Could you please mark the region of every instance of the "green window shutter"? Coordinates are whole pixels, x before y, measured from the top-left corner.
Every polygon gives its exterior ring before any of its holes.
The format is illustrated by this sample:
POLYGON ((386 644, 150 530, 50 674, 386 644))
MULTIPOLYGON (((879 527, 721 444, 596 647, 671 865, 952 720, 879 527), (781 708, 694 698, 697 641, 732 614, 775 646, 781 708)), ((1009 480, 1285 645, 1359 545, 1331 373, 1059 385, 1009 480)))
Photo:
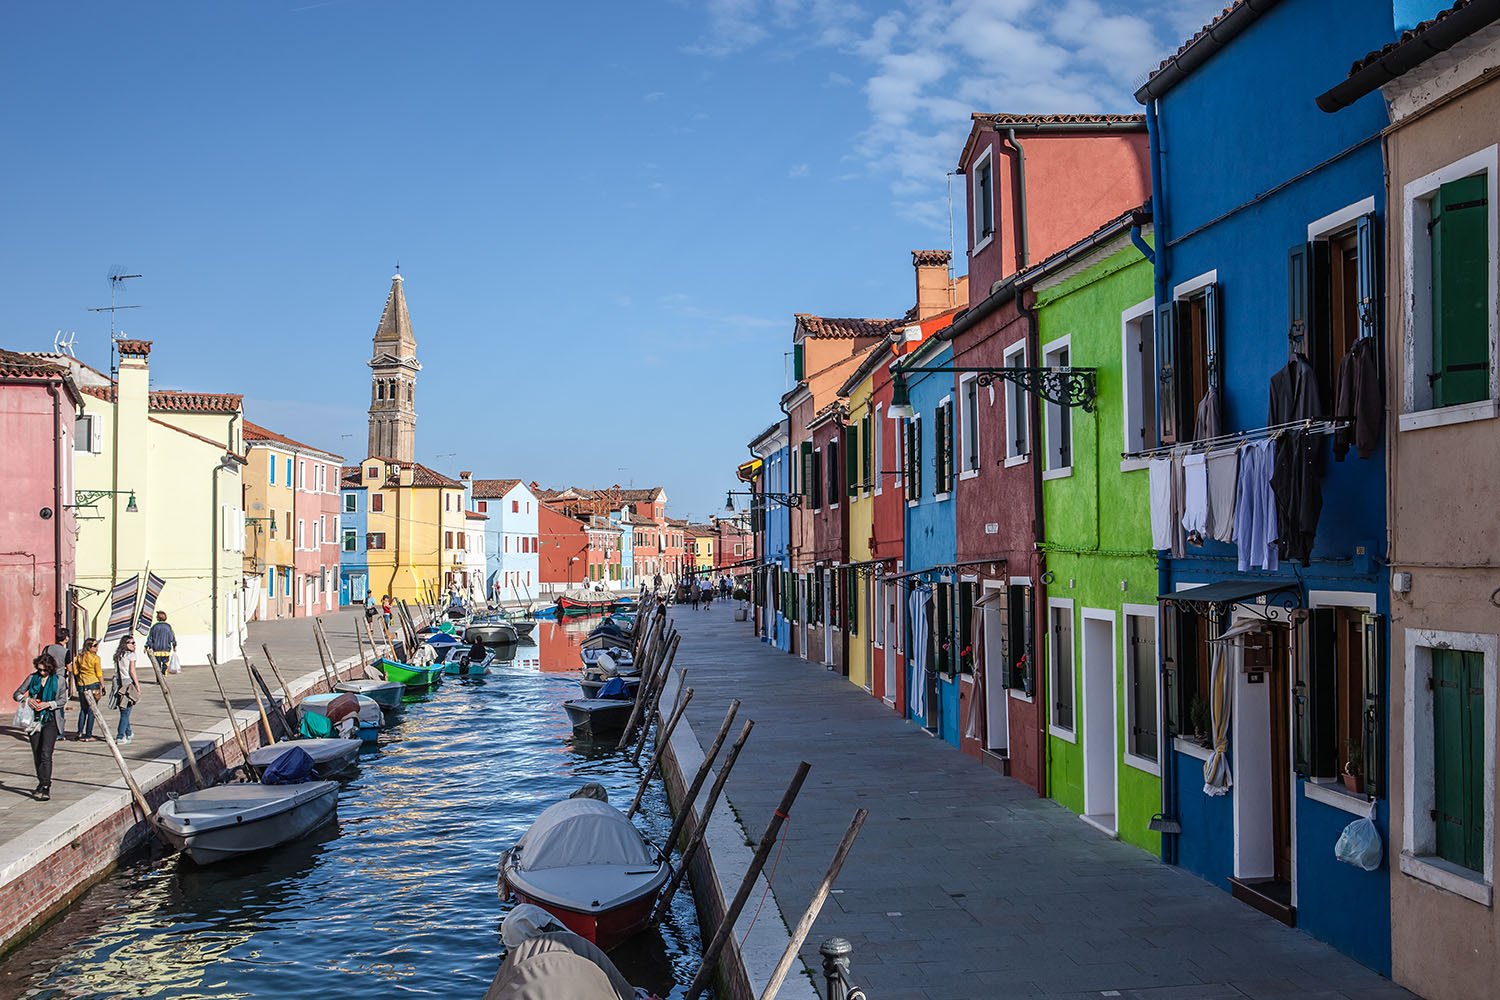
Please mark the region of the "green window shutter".
POLYGON ((1484 866, 1483 851, 1483 670, 1482 653, 1436 648, 1431 651, 1433 699, 1435 818, 1437 855, 1447 860, 1481 872, 1484 866))
POLYGON ((1341 750, 1337 745, 1337 663, 1336 612, 1330 608, 1319 608, 1311 611, 1297 636, 1297 652, 1293 693, 1294 736, 1294 771, 1304 777, 1333 777, 1337 773, 1341 750))
POLYGON ((858 570, 851 568, 848 572, 848 609, 849 630, 851 635, 857 635, 859 623, 859 599, 858 570))
POLYGON ((872 462, 872 447, 871 418, 868 414, 860 421, 860 436, 862 463, 861 486, 868 487, 873 486, 874 476, 872 462))
POLYGON ((844 428, 845 455, 846 494, 852 497, 857 490, 860 483, 858 465, 859 458, 858 425, 844 428))
POLYGON ((1486 177, 1482 175, 1444 184, 1434 200, 1431 233, 1433 345, 1433 402, 1439 407, 1483 400, 1489 396, 1488 296, 1488 218, 1486 177))
POLYGON ((814 477, 813 468, 814 460, 813 447, 811 441, 805 441, 800 444, 801 456, 801 465, 802 471, 801 492, 805 495, 811 492, 814 477))
POLYGON ((794 346, 793 359, 793 369, 794 381, 800 382, 804 377, 804 345, 800 343, 794 346))
POLYGON ((1365 792, 1373 798, 1385 797, 1386 736, 1385 727, 1385 699, 1384 695, 1386 667, 1384 615, 1366 614, 1362 616, 1362 660, 1364 680, 1364 694, 1362 742, 1363 748, 1365 792))
POLYGON ((943 493, 945 483, 942 465, 943 442, 945 438, 943 408, 939 407, 934 410, 933 430, 934 442, 934 453, 932 458, 934 471, 934 493, 943 493))

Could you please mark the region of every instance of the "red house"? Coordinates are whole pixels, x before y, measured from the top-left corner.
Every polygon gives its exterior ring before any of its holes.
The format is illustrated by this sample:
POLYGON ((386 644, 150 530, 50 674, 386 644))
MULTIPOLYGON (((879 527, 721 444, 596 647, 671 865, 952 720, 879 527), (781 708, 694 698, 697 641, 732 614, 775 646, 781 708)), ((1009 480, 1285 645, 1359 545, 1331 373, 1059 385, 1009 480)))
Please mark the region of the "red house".
POLYGON ((817 412, 807 426, 812 450, 812 481, 807 503, 811 528, 813 566, 808 604, 809 620, 807 657, 848 676, 847 628, 851 583, 845 567, 848 561, 845 542, 849 509, 848 498, 854 477, 849 474, 849 444, 846 438, 847 409, 844 398, 836 398, 817 412))
POLYGON ((581 586, 586 577, 589 564, 589 535, 585 522, 560 513, 546 503, 539 505, 539 568, 541 589, 545 592, 560 591, 581 586))
MULTIPOLYGON (((1017 299, 1016 273, 1080 240, 1150 196, 1149 154, 1144 118, 1138 115, 976 115, 958 166, 967 191, 970 288, 990 291, 937 336, 953 342, 954 367, 1033 367, 1067 365, 1067 357, 1041 357, 1035 327, 1017 299)), ((1043 673, 1034 668, 1042 642, 1034 623, 1044 620, 1043 556, 1035 544, 1045 538, 1038 514, 1043 472, 1035 444, 1041 411, 1039 398, 1004 380, 980 389, 973 374, 954 377, 954 397, 958 402, 957 560, 968 601, 985 607, 985 644, 976 663, 981 675, 980 740, 962 738, 960 744, 1045 795, 1046 756, 1043 673)), ((960 690, 960 719, 967 719, 975 685, 968 681, 960 690)))

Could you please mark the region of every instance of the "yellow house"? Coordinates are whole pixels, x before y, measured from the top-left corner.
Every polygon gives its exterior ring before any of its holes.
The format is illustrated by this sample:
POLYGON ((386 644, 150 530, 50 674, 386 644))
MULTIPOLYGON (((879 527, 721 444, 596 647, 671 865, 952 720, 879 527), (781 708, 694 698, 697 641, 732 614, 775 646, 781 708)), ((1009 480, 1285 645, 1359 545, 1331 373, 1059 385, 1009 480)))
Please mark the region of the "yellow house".
MULTIPOLYGON (((849 489, 846 540, 849 564, 855 569, 850 573, 851 599, 856 602, 857 620, 866 624, 848 637, 848 680, 869 690, 871 683, 873 652, 871 645, 875 622, 871 591, 873 575, 867 568, 872 557, 870 542, 873 532, 873 503, 871 485, 880 470, 876 469, 874 475, 861 475, 861 486, 849 489)), ((849 426, 863 429, 871 427, 875 419, 870 409, 873 382, 869 364, 863 364, 840 390, 847 400, 849 426)))
MULTIPOLYGON (((110 587, 149 570, 166 582, 155 606, 166 613, 178 640, 178 654, 185 664, 205 664, 209 655, 221 660, 239 656, 246 618, 242 579, 244 539, 241 475, 244 459, 241 395, 151 390, 148 340, 120 340, 117 379, 112 379, 76 361, 69 360, 86 398, 75 459, 75 488, 78 494, 77 578, 88 634, 102 635, 108 623, 110 587)), ((113 643, 100 651, 107 658, 113 654, 113 643)))
POLYGON ((400 599, 425 601, 443 593, 465 574, 467 558, 466 520, 463 484, 416 462, 401 463, 373 456, 360 464, 360 475, 367 497, 366 548, 370 597, 377 600, 385 595, 400 599))
POLYGON ((705 525, 689 525, 686 530, 688 545, 694 571, 699 574, 709 573, 715 568, 715 545, 717 532, 713 527, 705 525))

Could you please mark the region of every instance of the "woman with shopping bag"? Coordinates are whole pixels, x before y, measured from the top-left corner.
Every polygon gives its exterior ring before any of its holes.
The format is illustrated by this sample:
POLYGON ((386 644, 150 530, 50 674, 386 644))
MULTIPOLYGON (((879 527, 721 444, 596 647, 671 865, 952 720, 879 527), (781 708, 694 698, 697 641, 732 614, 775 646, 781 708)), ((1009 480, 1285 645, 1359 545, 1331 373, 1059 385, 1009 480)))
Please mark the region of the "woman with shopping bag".
POLYGON ((115 739, 116 744, 130 744, 133 739, 133 731, 130 722, 132 707, 139 701, 140 695, 139 681, 136 672, 136 640, 134 635, 128 635, 119 643, 114 658, 115 671, 112 683, 110 699, 111 706, 121 712, 115 739))
POLYGON ((167 621, 167 614, 163 611, 157 611, 155 623, 148 632, 146 640, 146 652, 154 658, 163 675, 179 671, 172 669, 176 664, 176 655, 177 642, 173 629, 167 621))
POLYGON ((38 785, 32 796, 39 801, 47 801, 50 797, 53 756, 56 741, 65 723, 65 711, 69 696, 67 684, 52 656, 44 653, 33 658, 34 673, 13 693, 13 699, 23 705, 16 715, 18 724, 26 709, 31 709, 32 719, 25 727, 30 741, 38 785))

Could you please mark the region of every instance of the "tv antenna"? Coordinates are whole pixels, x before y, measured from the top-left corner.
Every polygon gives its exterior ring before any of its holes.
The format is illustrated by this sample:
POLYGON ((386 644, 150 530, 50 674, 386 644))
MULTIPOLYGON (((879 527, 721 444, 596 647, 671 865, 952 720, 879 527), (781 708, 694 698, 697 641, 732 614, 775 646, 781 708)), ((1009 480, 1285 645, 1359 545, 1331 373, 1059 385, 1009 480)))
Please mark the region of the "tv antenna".
POLYGON ((141 274, 125 274, 123 265, 115 265, 110 270, 108 277, 110 283, 111 303, 110 307, 91 307, 86 311, 97 312, 109 312, 111 327, 110 333, 111 375, 116 373, 116 336, 115 312, 124 309, 140 308, 140 305, 116 305, 117 292, 122 282, 126 280, 141 277, 141 274))
POLYGON ((54 336, 54 353, 61 354, 76 359, 76 354, 74 347, 77 332, 71 332, 64 334, 60 329, 54 336))

